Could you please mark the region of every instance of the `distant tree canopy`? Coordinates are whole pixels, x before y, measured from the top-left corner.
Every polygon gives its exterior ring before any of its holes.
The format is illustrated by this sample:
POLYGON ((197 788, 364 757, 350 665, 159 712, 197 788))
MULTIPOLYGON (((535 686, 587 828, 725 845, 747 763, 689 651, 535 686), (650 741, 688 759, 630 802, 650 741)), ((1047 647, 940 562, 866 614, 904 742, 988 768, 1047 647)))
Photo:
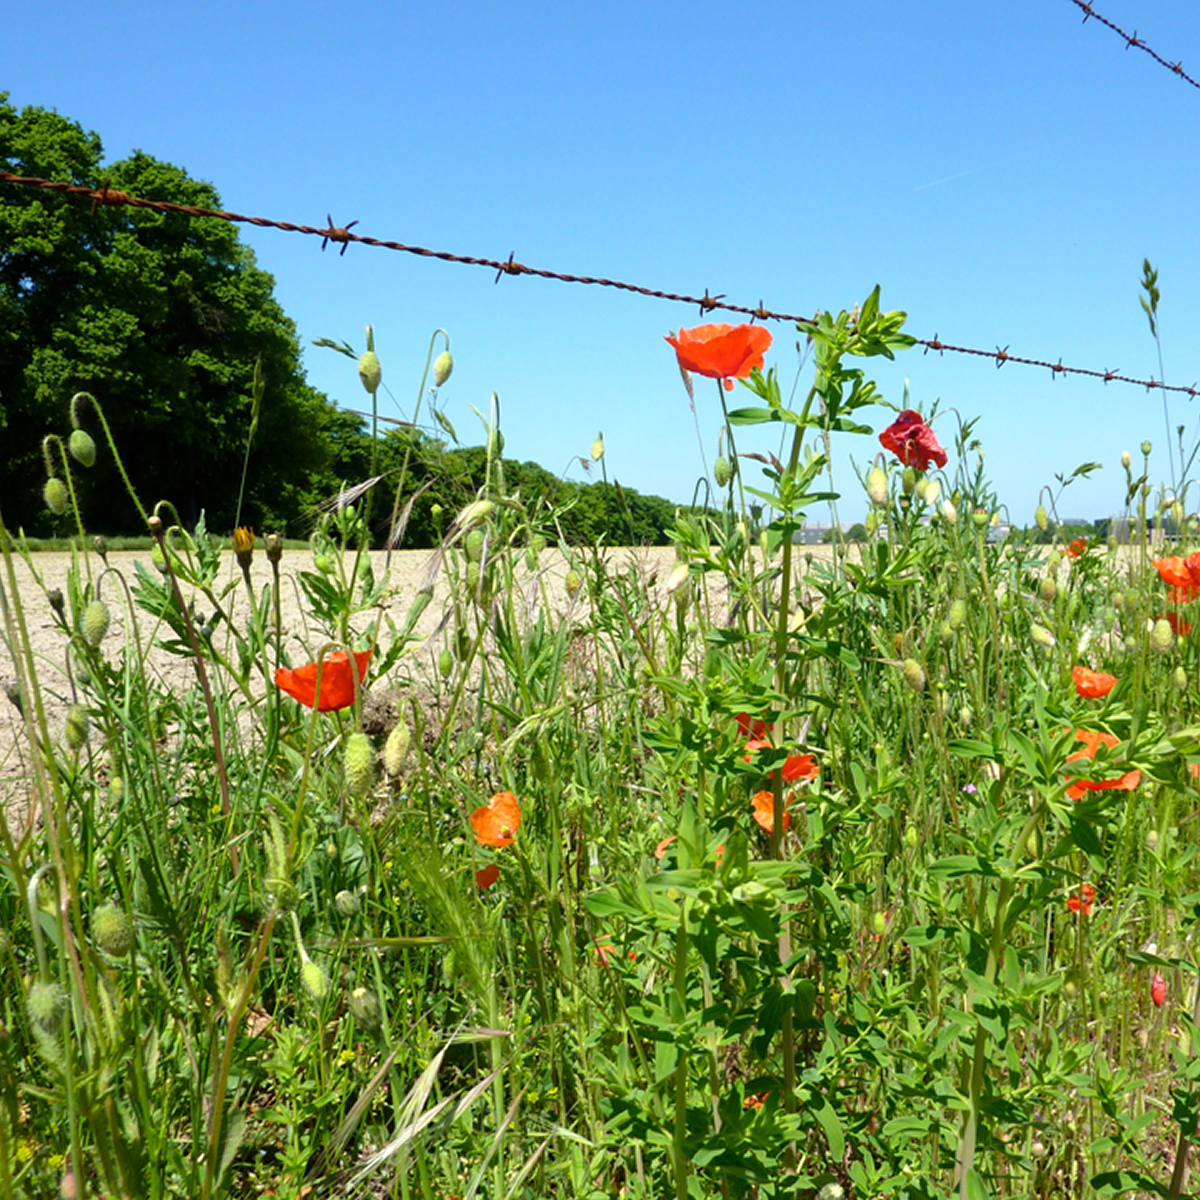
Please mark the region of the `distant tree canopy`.
MULTIPOLYGON (((291 524, 312 498, 312 483, 331 460, 329 438, 339 425, 339 410, 304 381, 295 329, 273 296, 273 277, 260 269, 233 225, 219 220, 191 220, 140 209, 98 206, 48 192, 0 184, 0 509, 8 526, 44 531, 50 527, 40 500, 45 475, 40 444, 48 432, 66 436, 69 398, 77 391, 92 392, 103 407, 125 463, 144 505, 169 498, 188 522, 205 507, 211 528, 232 525, 251 414, 251 384, 256 360, 261 358, 267 385, 252 451, 244 514, 255 523, 291 524)), ((0 169, 93 187, 108 186, 150 198, 217 208, 221 200, 212 186, 142 152, 103 167, 101 138, 54 112, 28 107, 18 112, 0 92, 0 169)), ((90 519, 99 530, 127 532, 140 524, 104 446, 94 467, 79 478, 90 519)), ((84 410, 81 423, 101 443, 95 414, 84 410)))
MULTIPOLYGON (((210 531, 232 530, 251 423, 254 371, 261 360, 265 389, 249 456, 241 523, 304 537, 312 524, 316 505, 370 474, 371 440, 362 418, 337 406, 306 382, 294 325, 273 295, 274 283, 228 221, 189 218, 122 206, 93 205, 52 192, 0 183, 0 512, 7 527, 37 534, 73 532, 68 519, 54 520, 44 507, 42 442, 49 433, 69 437, 69 403, 75 392, 89 392, 100 402, 127 471, 145 507, 169 500, 189 527, 204 511, 210 531)), ((30 106, 18 111, 0 91, 0 170, 213 209, 222 207, 216 188, 140 151, 119 162, 104 164, 100 137, 59 114, 30 106)), ((414 429, 402 428, 381 439, 379 470, 386 473, 373 503, 378 535, 384 535, 402 462, 408 457, 404 503, 428 483, 412 506, 403 545, 431 546, 439 537, 434 505, 455 513, 486 482, 485 450, 453 447, 414 429)), ((557 479, 534 464, 503 463, 505 487, 562 514, 559 530, 571 541, 662 543, 675 511, 667 501, 603 484, 582 485, 557 479)), ((82 405, 79 417, 100 451, 93 468, 72 470, 89 532, 144 533, 90 405, 82 405)))

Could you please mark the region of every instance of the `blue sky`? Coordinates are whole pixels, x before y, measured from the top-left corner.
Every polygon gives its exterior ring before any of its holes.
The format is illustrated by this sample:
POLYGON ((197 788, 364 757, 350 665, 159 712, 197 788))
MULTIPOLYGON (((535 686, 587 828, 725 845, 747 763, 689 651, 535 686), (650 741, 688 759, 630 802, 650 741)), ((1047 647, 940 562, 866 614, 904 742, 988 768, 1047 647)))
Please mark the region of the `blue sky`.
MULTIPOLYGON (((7 12, 0 84, 14 104, 54 108, 100 134, 110 161, 139 148, 214 183, 228 209, 309 224, 359 222, 355 232, 432 248, 609 278, 793 312, 850 308, 880 283, 883 307, 907 310, 909 331, 923 337, 1144 377, 1159 376, 1158 353, 1137 300, 1143 257, 1160 269, 1162 354, 1168 382, 1200 381, 1194 314, 1200 309, 1197 134, 1200 94, 1062 0, 1011 0, 1003 4, 868 0, 853 5, 614 2, 605 5, 363 2, 349 8, 309 3, 103 4, 51 1, 7 12)), ((477 409, 499 393, 507 454, 582 478, 577 462, 603 429, 610 479, 686 502, 702 470, 695 426, 665 333, 702 321, 695 309, 601 289, 518 278, 352 245, 343 257, 300 235, 243 230, 299 331, 310 381, 347 407, 366 407, 352 362, 310 343, 323 335, 363 347, 363 325, 373 322, 392 416, 411 412, 432 330, 448 328, 457 367, 442 397, 463 440, 478 440, 477 409)), ((913 403, 977 417, 989 475, 1016 520, 1029 520, 1042 486, 1092 459, 1105 469, 1067 489, 1060 515, 1107 516, 1124 502, 1120 452, 1153 441, 1152 478, 1171 479, 1160 394, 917 350, 868 365, 887 399, 900 405, 907 376, 913 403)), ((1097 0, 1096 10, 1200 75, 1200 6, 1156 0, 1097 0)), ((875 454, 875 438, 844 438, 835 451, 842 517, 860 516, 866 505, 848 464, 875 454)), ((797 371, 796 329, 776 323, 769 357, 789 389, 797 371)), ((710 465, 720 424, 715 385, 700 379, 695 399, 710 465)), ((1191 444, 1200 428, 1200 402, 1173 396, 1168 417, 1191 444)), ((954 439, 949 412, 934 425, 945 445, 954 439)), ((775 448, 743 432, 739 449, 775 448)))

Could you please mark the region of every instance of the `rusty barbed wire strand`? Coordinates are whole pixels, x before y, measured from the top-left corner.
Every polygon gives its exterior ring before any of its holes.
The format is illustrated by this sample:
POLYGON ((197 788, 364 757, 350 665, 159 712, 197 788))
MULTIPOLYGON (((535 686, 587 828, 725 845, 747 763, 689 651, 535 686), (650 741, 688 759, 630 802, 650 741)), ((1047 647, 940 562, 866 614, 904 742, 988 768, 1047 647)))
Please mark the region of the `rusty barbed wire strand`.
POLYGON ((1118 35, 1126 42, 1126 49, 1135 48, 1142 50, 1158 63, 1195 88, 1200 89, 1200 83, 1183 70, 1181 60, 1173 63, 1164 58, 1138 37, 1136 31, 1131 35, 1095 10, 1094 6, 1085 0, 1069 0, 1084 13, 1084 24, 1090 17, 1118 35))
MULTIPOLYGON (((511 252, 507 261, 455 254, 349 232, 356 221, 337 227, 327 213, 328 226, 322 228, 165 201, 151 200, 109 188, 106 182, 100 189, 0 171, 0 183, 46 190, 91 200, 93 214, 100 205, 112 207, 127 206, 183 216, 192 219, 216 219, 320 237, 323 250, 329 242, 341 245, 343 254, 350 243, 392 250, 447 262, 483 267, 496 271, 496 283, 503 275, 526 275, 562 282, 607 287, 647 297, 697 306, 703 316, 714 311, 736 313, 762 321, 772 320, 788 322, 802 327, 815 325, 818 318, 766 309, 761 300, 755 308, 727 302, 724 294, 711 295, 707 288, 703 297, 669 292, 606 278, 563 273, 518 263, 511 252)), ((933 339, 914 338, 914 344, 939 354, 951 353, 990 359, 998 368, 1010 363, 1049 370, 1053 376, 1074 375, 1192 396, 1200 395, 1200 386, 1169 385, 1162 381, 1132 377, 1116 371, 1077 367, 1010 353, 1007 347, 985 350, 943 342, 935 332, 933 339)))

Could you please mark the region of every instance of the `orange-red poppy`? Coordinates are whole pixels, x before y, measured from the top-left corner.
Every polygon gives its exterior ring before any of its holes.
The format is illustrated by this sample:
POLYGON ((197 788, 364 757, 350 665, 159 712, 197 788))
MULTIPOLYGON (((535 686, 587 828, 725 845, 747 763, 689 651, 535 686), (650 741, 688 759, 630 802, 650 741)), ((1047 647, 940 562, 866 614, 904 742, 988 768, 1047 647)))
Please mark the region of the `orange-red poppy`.
MULTIPOLYGON (((774 800, 773 793, 766 790, 756 792, 752 799, 753 816, 755 821, 769 834, 774 833, 774 800)), ((783 827, 785 831, 790 827, 790 814, 785 811, 791 801, 791 797, 787 796, 784 803, 783 827)))
POLYGON ((1190 632, 1192 628, 1192 623, 1181 620, 1177 613, 1171 611, 1166 614, 1166 620, 1176 635, 1182 637, 1186 637, 1190 632))
POLYGON ((660 861, 664 859, 671 844, 677 839, 677 835, 671 835, 659 842, 655 850, 655 856, 656 860, 660 861))
POLYGON ((1094 672, 1084 666, 1074 666, 1072 674, 1078 696, 1086 698, 1101 698, 1105 696, 1113 689, 1117 681, 1115 676, 1099 672, 1094 672))
POLYGON ((1195 595, 1196 588, 1200 583, 1200 551, 1186 557, 1174 556, 1153 560, 1153 564, 1160 576, 1167 584, 1179 589, 1190 589, 1190 598, 1195 595))
MULTIPOLYGON (((1079 779, 1072 780, 1067 788, 1066 795, 1073 800, 1080 800, 1087 791, 1112 790, 1134 790, 1140 782, 1140 770, 1134 769, 1115 779, 1095 781, 1079 779)), ((1101 744, 1110 749, 1118 744, 1118 739, 1113 735, 1099 731, 1074 730, 1076 740, 1084 743, 1084 749, 1066 758, 1068 763, 1084 759, 1093 760, 1101 744)))
POLYGON ((786 782, 806 781, 815 778, 819 771, 818 763, 812 755, 805 754, 803 755, 789 755, 785 761, 782 772, 783 778, 786 782))
POLYGON ((372 651, 354 652, 352 665, 350 657, 345 651, 336 651, 320 665, 320 690, 319 701, 316 693, 318 664, 311 663, 293 669, 281 668, 276 670, 274 678, 276 685, 303 705, 311 708, 315 705, 319 711, 334 711, 353 706, 357 687, 361 689, 372 651))
POLYGON ((1095 886, 1086 882, 1081 885, 1079 894, 1067 897, 1066 902, 1067 907, 1073 912, 1087 916, 1091 915, 1096 892, 1095 886))
POLYGON ((514 843, 516 833, 521 821, 521 811, 516 797, 510 792, 502 792, 493 796, 487 806, 476 809, 471 815, 470 820, 479 844, 497 848, 504 848, 514 843))
POLYGON ((737 714, 735 718, 739 734, 742 738, 765 739, 772 729, 772 725, 759 718, 753 718, 747 713, 743 712, 737 714))
POLYGON ((751 325, 708 324, 688 330, 680 329, 678 335, 667 335, 666 340, 674 347, 680 367, 695 374, 723 380, 727 390, 732 390, 732 377, 748 377, 754 368, 762 369, 766 351, 772 343, 772 335, 764 327, 751 325))
POLYGON ((475 873, 475 880, 477 885, 480 889, 485 890, 491 887, 497 880, 500 874, 500 869, 498 865, 494 863, 486 866, 475 873))
POLYGON ((916 410, 905 410, 900 412, 895 422, 880 433, 879 440, 884 449, 894 454, 903 465, 912 467, 919 472, 927 470, 931 461, 939 468, 945 468, 948 456, 937 441, 933 431, 916 410))
POLYGON ((1088 544, 1086 537, 1080 536, 1071 540, 1066 547, 1066 554, 1073 559, 1079 558, 1086 552, 1088 544))

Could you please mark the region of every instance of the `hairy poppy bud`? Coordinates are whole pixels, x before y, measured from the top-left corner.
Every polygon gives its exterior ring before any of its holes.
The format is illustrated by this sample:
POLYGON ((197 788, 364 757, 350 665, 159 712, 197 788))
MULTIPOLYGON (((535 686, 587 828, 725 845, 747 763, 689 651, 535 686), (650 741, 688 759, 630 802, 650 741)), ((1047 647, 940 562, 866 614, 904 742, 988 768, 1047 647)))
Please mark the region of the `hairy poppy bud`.
POLYGON ((967 607, 964 599, 958 598, 951 603, 948 615, 948 620, 952 629, 956 631, 962 627, 965 622, 967 614, 967 607))
POLYGON ((407 723, 401 718, 392 730, 385 745, 384 756, 384 764, 388 775, 394 778, 399 775, 407 756, 409 748, 411 735, 407 723))
POLYGON ((940 496, 941 492, 941 485, 937 479, 922 478, 925 485, 923 491, 918 484, 918 495, 927 505, 935 505, 940 496))
POLYGON ((438 671, 443 678, 447 678, 452 674, 454 663, 453 655, 448 647, 444 647, 441 651, 438 658, 438 671))
POLYGON ((482 558, 486 533, 481 529, 475 527, 467 536, 465 540, 465 548, 468 560, 474 564, 478 564, 482 558))
POLYGON ((61 617, 65 614, 65 604, 63 595, 60 589, 56 588, 52 588, 47 594, 48 600, 53 610, 61 617))
POLYGON ((50 512, 57 516, 62 516, 66 511, 69 497, 66 485, 62 480, 56 477, 47 479, 43 489, 43 499, 50 512))
POLYGON ((102 535, 96 535, 93 539, 93 547, 96 552, 106 564, 107 562, 108 545, 106 538, 102 535))
POLYGON ((565 588, 569 597, 573 599, 579 591, 582 585, 582 581, 577 571, 572 568, 567 571, 564 581, 565 588))
POLYGON ((1181 666, 1177 666, 1173 674, 1173 682, 1176 689, 1182 692, 1186 690, 1188 685, 1188 680, 1186 670, 1181 666))
POLYGON ((455 523, 459 528, 465 528, 487 517, 495 508, 494 502, 487 500, 478 500, 463 508, 457 516, 455 523))
POLYGON ((878 506, 884 505, 888 498, 888 480, 886 471, 881 467, 876 466, 868 474, 866 484, 868 495, 872 503, 878 506))
POLYGON ((1120 461, 1123 467, 1128 471, 1131 465, 1131 456, 1129 451, 1126 450, 1122 452, 1120 461))
POLYGON ((868 537, 873 536, 879 527, 880 519, 879 515, 873 508, 866 513, 864 524, 868 537))
POLYGON ((381 1027, 382 1021, 381 1005, 376 994, 364 985, 352 990, 348 1006, 351 1014, 358 1025, 368 1032, 375 1032, 381 1027))
POLYGON ((359 732, 349 735, 344 749, 343 766, 347 789, 351 796, 360 798, 368 792, 373 781, 374 771, 374 749, 367 735, 359 732))
POLYGON ((120 958, 128 956, 132 951, 134 944, 134 927, 126 912, 113 903, 105 903, 94 911, 91 922, 92 932, 97 944, 106 954, 120 958))
POLYGON ((947 643, 952 641, 955 636, 955 631, 949 620, 942 620, 939 625, 939 636, 942 641, 947 643))
POLYGON ((1049 519, 1048 513, 1044 505, 1039 504, 1035 511, 1035 523, 1040 531, 1044 532, 1048 529, 1049 519))
POLYGON ((63 1017, 67 1006, 66 995, 60 984, 37 982, 30 989, 26 998, 26 1010, 29 1020, 43 1032, 51 1036, 56 1035, 61 1027, 63 1017))
POLYGON ((306 991, 313 1000, 319 1002, 328 994, 329 986, 328 977, 322 967, 305 955, 302 964, 302 982, 306 991))
POLYGON ((598 462, 604 457, 605 449, 602 432, 600 432, 594 441, 591 448, 591 456, 592 460, 598 462))
POLYGON ((335 894, 334 901, 335 908, 340 916, 347 919, 356 915, 361 911, 361 902, 356 894, 343 888, 335 894))
POLYGON ((905 682, 910 689, 915 692, 922 692, 926 685, 926 677, 924 669, 915 659, 909 658, 902 663, 902 671, 905 682))
POLYGON ((913 467, 907 465, 902 472, 902 490, 905 496, 911 496, 915 490, 916 484, 916 473, 913 467))
POLYGON ((690 572, 686 563, 677 563, 670 573, 666 585, 667 595, 674 595, 686 584, 690 572))
POLYGON ((89 718, 86 710, 81 704, 73 704, 68 707, 65 719, 64 728, 64 739, 71 750, 76 751, 80 750, 87 742, 89 730, 89 718))
POLYGON ((954 526, 957 524, 958 514, 956 506, 951 500, 948 499, 943 502, 941 511, 943 518, 949 526, 954 526))
POLYGON ((365 390, 373 396, 381 384, 382 376, 381 362, 373 351, 369 350, 360 357, 358 364, 358 373, 365 390))
POLYGON ((1042 626, 1034 623, 1030 628, 1031 639, 1035 645, 1045 648, 1051 648, 1057 643, 1051 631, 1042 626))
POLYGON ((69 452, 82 467, 89 468, 94 465, 96 457, 96 446, 92 437, 84 429, 75 429, 70 436, 68 444, 69 452))
POLYGON ((907 846, 911 849, 916 849, 919 844, 920 838, 916 826, 910 823, 905 830, 905 841, 907 846))
POLYGON ((1150 634, 1149 640, 1151 649, 1156 653, 1162 655, 1170 653, 1174 644, 1174 633, 1169 622, 1164 618, 1160 618, 1155 622, 1150 634))
POLYGON ((451 376, 454 364, 452 356, 449 350, 444 350, 435 360, 433 370, 434 386, 440 388, 451 376))
POLYGON ((108 607, 103 601, 93 600, 85 607, 82 618, 81 626, 84 639, 88 645, 94 648, 99 647, 108 629, 110 618, 108 607))
POLYGON ((734 474, 733 468, 729 460, 722 456, 718 456, 714 463, 714 478, 716 483, 719 488, 725 488, 731 481, 734 474))
POLYGON ((1053 601, 1057 594, 1057 584, 1055 580, 1052 576, 1046 576, 1041 580, 1039 589, 1041 597, 1044 602, 1049 603, 1053 601))

